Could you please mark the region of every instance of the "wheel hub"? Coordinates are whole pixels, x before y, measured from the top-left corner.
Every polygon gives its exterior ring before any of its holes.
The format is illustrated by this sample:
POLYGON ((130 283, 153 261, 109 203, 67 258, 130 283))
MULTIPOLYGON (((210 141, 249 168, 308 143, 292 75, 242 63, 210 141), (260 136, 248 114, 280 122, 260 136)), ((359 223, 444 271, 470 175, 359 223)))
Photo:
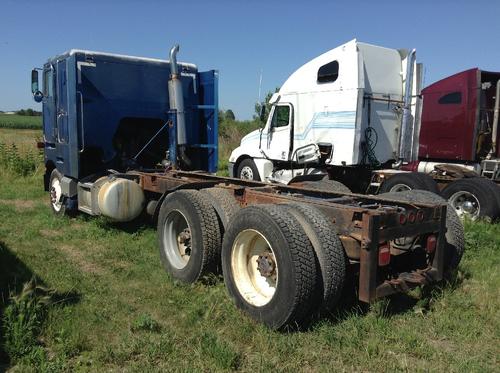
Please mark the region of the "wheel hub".
POLYGON ((242 179, 253 180, 253 173, 252 169, 248 166, 244 166, 246 167, 243 167, 240 174, 240 178, 242 179))
POLYGON ((184 249, 185 255, 190 255, 191 251, 191 235, 190 230, 189 228, 185 228, 178 236, 179 242, 182 245, 184 245, 184 249))
POLYGON ((264 277, 271 277, 274 275, 276 266, 275 263, 273 256, 270 254, 266 254, 262 255, 259 255, 258 259, 256 260, 257 264, 257 268, 260 274, 264 277))
POLYGON ((448 201, 455 209, 458 215, 461 216, 467 215, 474 219, 480 216, 480 212, 481 208, 478 198, 473 194, 467 191, 459 191, 451 196, 448 201))
POLYGON ((53 186, 50 191, 50 195, 51 203, 56 204, 58 202, 57 199, 57 192, 55 188, 53 186))
POLYGON ((470 201, 465 201, 462 206, 463 210, 467 213, 473 213, 475 211, 475 207, 473 203, 470 201))

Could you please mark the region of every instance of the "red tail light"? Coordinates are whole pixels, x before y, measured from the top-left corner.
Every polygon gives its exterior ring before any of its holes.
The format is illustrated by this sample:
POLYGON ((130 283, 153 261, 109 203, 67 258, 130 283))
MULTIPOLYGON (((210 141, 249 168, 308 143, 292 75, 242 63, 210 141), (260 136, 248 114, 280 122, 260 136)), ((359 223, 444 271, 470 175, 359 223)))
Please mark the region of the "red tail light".
POLYGON ((417 218, 419 221, 423 221, 424 219, 424 212, 421 210, 420 209, 417 213, 417 218))
POLYGON ((390 262, 390 256, 391 258, 390 250, 389 246, 385 243, 379 247, 379 251, 378 262, 379 266, 385 266, 389 264, 390 262))
POLYGON ((431 253, 435 251, 437 244, 437 239, 435 235, 431 235, 427 237, 426 250, 428 253, 431 253))
POLYGON ((405 224, 407 220, 407 216, 404 214, 400 214, 399 217, 399 222, 401 225, 405 224))
POLYGON ((408 220, 410 223, 414 223, 416 219, 416 216, 415 211, 414 213, 413 211, 409 213, 408 216, 408 220))

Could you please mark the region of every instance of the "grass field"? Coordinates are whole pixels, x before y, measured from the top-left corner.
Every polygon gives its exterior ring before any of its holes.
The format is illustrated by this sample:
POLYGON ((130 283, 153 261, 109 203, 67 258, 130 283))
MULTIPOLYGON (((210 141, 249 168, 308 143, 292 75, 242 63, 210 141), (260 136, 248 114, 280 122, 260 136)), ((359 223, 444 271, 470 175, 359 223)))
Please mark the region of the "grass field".
POLYGON ((0 113, 0 128, 5 128, 28 129, 42 129, 42 116, 25 116, 14 114, 6 114, 0 113))
POLYGON ((289 333, 273 332, 254 322, 236 309, 228 297, 220 279, 212 278, 204 284, 184 285, 172 280, 161 267, 154 228, 146 222, 118 226, 105 221, 81 215, 73 219, 53 217, 48 205, 48 199, 42 187, 40 169, 32 176, 22 177, 0 168, 0 306, 4 314, 2 359, 12 358, 4 367, 17 371, 201 371, 372 371, 498 371, 500 348, 500 224, 466 223, 467 247, 456 282, 428 292, 415 292, 408 296, 398 296, 379 302, 366 312, 355 306, 343 309, 330 317, 314 321, 308 329, 289 333), (33 276, 42 287, 32 293, 21 286, 33 276), (9 290, 19 297, 7 300, 6 295, 9 290))

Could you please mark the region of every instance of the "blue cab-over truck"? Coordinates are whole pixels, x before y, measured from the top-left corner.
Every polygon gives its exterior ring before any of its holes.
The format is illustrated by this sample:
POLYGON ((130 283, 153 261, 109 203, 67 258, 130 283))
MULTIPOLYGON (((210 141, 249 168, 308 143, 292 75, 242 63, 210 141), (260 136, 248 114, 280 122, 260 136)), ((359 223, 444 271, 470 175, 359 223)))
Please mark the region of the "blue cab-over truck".
POLYGON ((50 196, 50 206, 56 215, 72 215, 78 212, 104 217, 117 224, 149 215, 156 225, 161 263, 171 277, 189 283, 197 281, 211 273, 222 273, 228 292, 238 307, 255 319, 272 328, 279 329, 301 324, 318 312, 328 312, 340 305, 351 287, 361 302, 369 303, 381 297, 441 281, 452 275, 461 258, 464 247, 463 228, 453 211, 449 212, 445 201, 429 192, 411 191, 375 196, 359 195, 321 187, 325 183, 310 183, 316 176, 302 177, 290 185, 273 184, 216 176, 218 157, 218 72, 214 70, 200 72, 195 64, 177 62, 178 46, 173 46, 169 61, 79 50, 73 50, 49 59, 42 68, 32 70, 32 92, 35 100, 43 104, 44 185, 50 196), (44 85, 39 86, 39 70, 44 85))

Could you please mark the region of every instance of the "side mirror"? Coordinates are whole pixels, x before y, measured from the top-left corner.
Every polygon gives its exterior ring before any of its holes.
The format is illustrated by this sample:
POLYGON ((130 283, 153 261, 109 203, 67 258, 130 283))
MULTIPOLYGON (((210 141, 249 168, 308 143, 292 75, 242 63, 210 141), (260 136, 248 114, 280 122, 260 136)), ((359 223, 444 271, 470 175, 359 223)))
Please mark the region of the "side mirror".
POLYGON ((260 113, 259 117, 261 122, 264 123, 265 121, 266 106, 265 103, 262 103, 260 109, 260 113))
POLYGON ((41 102, 43 98, 43 93, 39 90, 38 71, 34 68, 31 73, 31 89, 33 96, 34 100, 37 102, 41 102))
POLYGON ((31 88, 32 94, 35 94, 35 92, 39 91, 38 72, 36 69, 33 69, 31 73, 31 88))

